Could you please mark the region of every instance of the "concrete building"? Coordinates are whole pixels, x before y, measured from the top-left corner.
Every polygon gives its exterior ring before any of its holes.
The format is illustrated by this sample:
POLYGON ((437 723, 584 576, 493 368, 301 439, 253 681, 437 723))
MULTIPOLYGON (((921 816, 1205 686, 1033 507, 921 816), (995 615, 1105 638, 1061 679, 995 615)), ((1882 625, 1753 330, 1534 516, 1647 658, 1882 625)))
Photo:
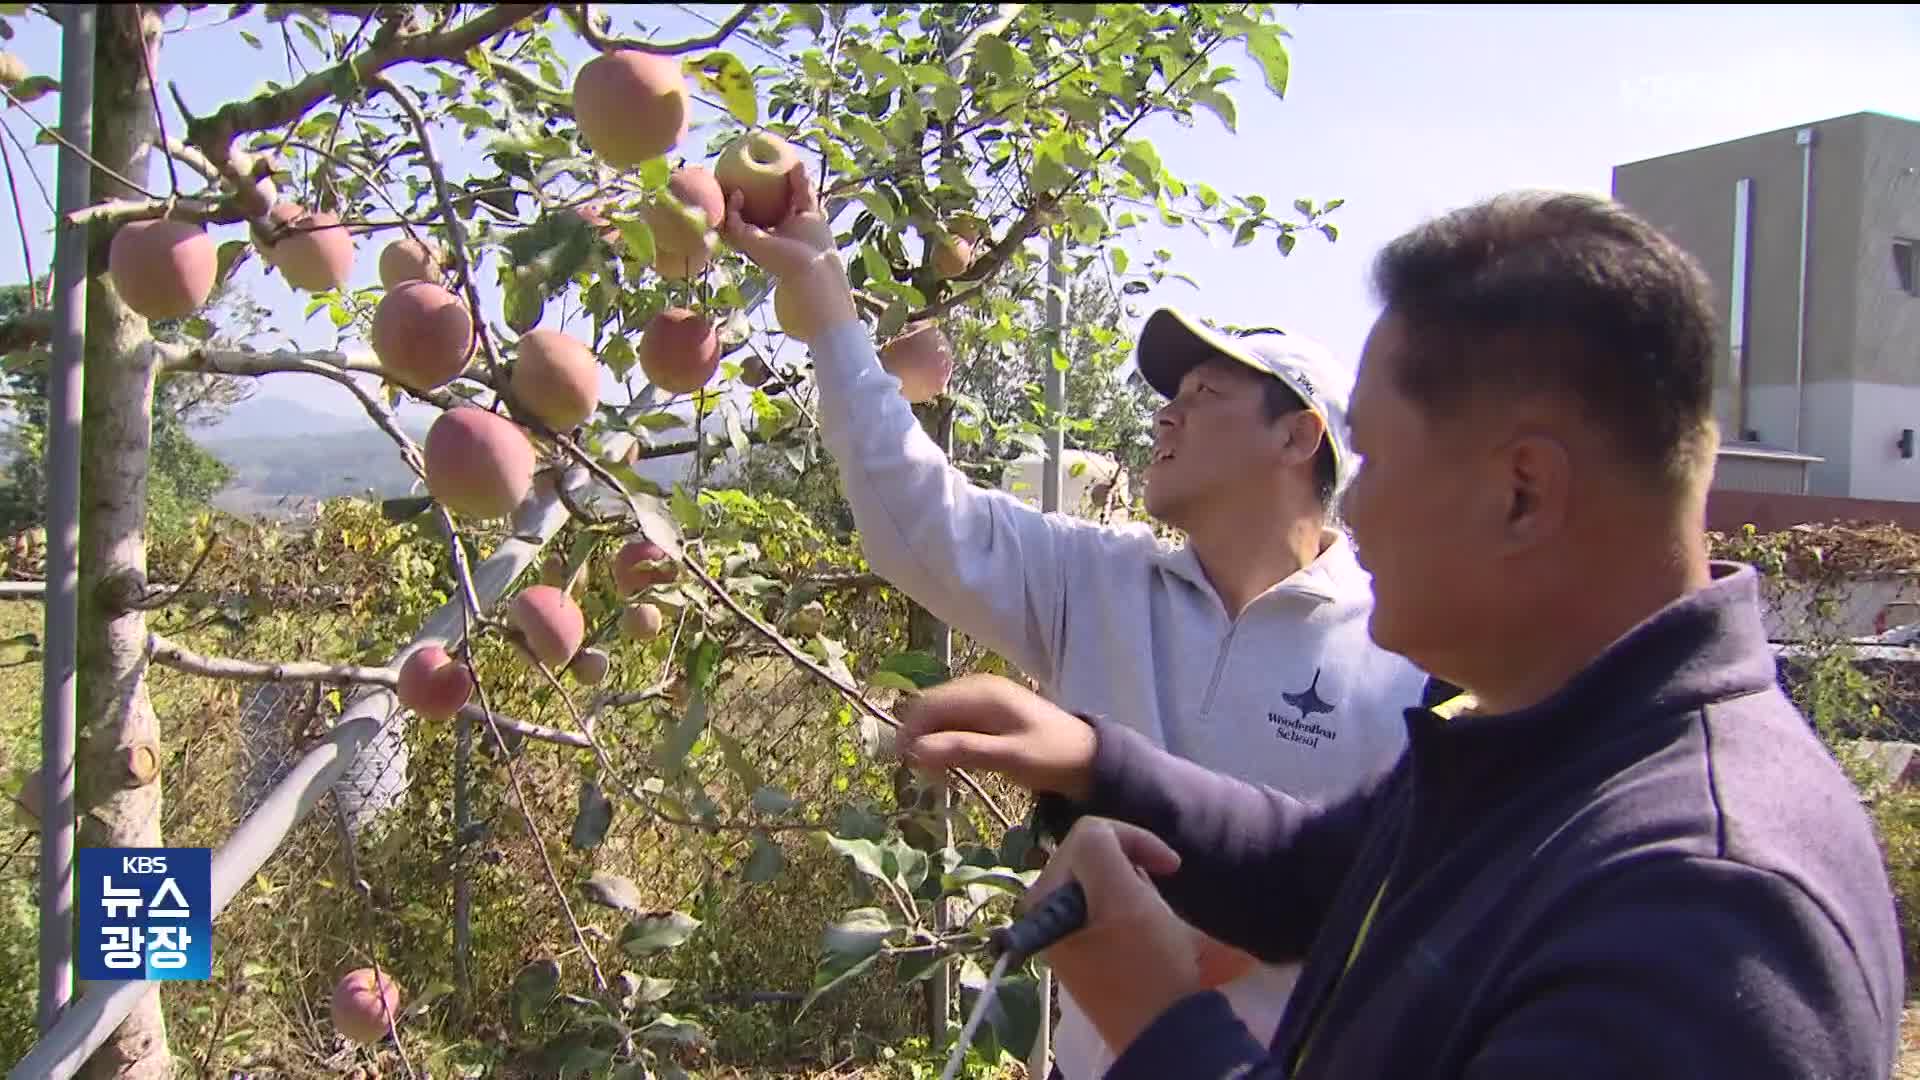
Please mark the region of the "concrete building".
POLYGON ((1702 262, 1714 281, 1725 328, 1715 400, 1724 440, 1714 486, 1728 491, 1795 493, 1868 500, 1920 501, 1920 230, 1920 122, 1866 111, 1618 166, 1613 173, 1613 196, 1670 235, 1702 262))

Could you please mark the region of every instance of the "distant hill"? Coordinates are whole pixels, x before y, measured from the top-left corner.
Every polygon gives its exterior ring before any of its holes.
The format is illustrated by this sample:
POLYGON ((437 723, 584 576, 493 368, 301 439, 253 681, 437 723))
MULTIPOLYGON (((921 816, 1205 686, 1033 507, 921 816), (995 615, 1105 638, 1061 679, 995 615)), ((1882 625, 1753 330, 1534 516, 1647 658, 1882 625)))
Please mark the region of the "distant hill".
MULTIPOLYGON (((317 500, 353 496, 388 498, 417 493, 417 480, 402 462, 394 444, 363 415, 341 415, 280 398, 257 397, 237 405, 223 423, 194 431, 196 440, 234 472, 231 482, 214 498, 214 506, 232 513, 281 517, 306 513, 317 500)), ((667 487, 680 478, 692 459, 683 456, 644 462, 640 474, 667 487)), ((424 440, 433 412, 403 417, 400 427, 417 441, 424 440)))

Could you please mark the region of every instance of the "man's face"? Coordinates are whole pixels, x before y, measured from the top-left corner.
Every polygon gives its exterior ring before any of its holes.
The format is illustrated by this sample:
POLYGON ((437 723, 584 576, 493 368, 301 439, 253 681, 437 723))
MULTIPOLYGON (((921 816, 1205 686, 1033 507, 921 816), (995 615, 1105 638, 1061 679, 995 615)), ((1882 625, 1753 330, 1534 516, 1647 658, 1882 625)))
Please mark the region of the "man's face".
POLYGON ((1264 409, 1264 382, 1270 378, 1218 355, 1191 370, 1182 380, 1177 394, 1156 413, 1154 452, 1145 474, 1145 501, 1149 513, 1175 527, 1189 527, 1206 509, 1259 491, 1245 482, 1251 471, 1270 468, 1277 442, 1284 442, 1284 425, 1268 422, 1264 409))
POLYGON ((1341 513, 1350 528, 1357 556, 1373 578, 1374 601, 1369 630, 1378 646, 1404 655, 1434 674, 1442 674, 1463 623, 1499 594, 1488 543, 1482 535, 1490 502, 1487 484, 1491 477, 1480 432, 1473 423, 1431 417, 1401 391, 1393 373, 1417 345, 1390 314, 1376 323, 1363 353, 1347 417, 1359 466, 1341 501, 1341 513))

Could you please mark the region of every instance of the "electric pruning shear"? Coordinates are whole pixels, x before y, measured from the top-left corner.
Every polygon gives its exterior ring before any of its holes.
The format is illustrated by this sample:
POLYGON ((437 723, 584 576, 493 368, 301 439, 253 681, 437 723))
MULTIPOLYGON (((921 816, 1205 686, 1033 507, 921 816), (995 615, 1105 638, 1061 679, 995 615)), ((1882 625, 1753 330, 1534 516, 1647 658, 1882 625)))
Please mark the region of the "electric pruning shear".
POLYGON ((994 931, 989 937, 988 950, 997 956, 987 981, 951 1053, 941 1080, 953 1080, 1006 972, 1084 926, 1087 918, 1087 905, 1084 890, 1077 881, 1070 881, 1011 924, 994 931))

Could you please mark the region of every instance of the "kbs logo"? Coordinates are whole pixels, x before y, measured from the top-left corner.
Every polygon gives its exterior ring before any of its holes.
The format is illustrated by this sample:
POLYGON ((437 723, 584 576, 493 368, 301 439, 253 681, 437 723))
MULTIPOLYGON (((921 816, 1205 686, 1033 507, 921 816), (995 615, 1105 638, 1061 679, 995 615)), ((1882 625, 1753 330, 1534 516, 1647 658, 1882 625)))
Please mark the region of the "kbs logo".
POLYGON ((211 977, 211 927, 210 848, 93 848, 79 850, 75 897, 79 907, 79 947, 76 958, 77 976, 89 980, 156 980, 199 981, 211 977))

